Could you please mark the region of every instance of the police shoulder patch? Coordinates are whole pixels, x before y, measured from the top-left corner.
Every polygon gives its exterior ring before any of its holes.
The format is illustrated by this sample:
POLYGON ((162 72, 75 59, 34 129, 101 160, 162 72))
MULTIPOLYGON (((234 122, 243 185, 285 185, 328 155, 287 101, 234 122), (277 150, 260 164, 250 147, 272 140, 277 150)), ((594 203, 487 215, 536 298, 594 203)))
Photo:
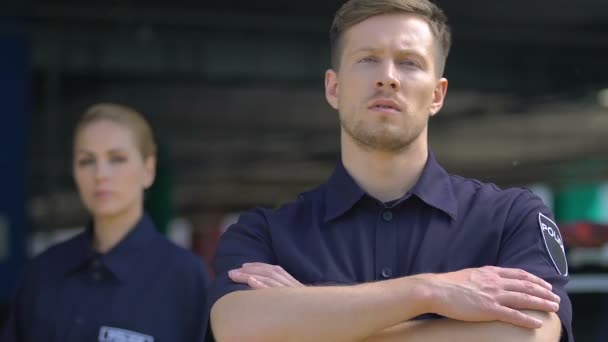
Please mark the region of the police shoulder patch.
POLYGON ((549 218, 541 213, 540 212, 538 217, 539 225, 541 231, 545 246, 550 258, 559 274, 566 276, 568 275, 568 267, 565 252, 563 241, 559 230, 556 224, 549 218))

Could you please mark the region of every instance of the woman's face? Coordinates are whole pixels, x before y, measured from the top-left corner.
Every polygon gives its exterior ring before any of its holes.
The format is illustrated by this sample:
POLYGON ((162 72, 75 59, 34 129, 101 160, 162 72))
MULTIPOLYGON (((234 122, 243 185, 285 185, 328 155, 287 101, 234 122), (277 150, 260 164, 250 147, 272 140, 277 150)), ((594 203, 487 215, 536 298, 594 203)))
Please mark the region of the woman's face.
POLYGON ((112 217, 130 213, 134 210, 141 210, 143 203, 143 190, 151 185, 154 179, 155 160, 152 156, 145 160, 137 147, 135 138, 132 131, 125 126, 108 120, 93 121, 79 130, 75 138, 74 147, 73 173, 80 197, 86 207, 95 218, 112 217))

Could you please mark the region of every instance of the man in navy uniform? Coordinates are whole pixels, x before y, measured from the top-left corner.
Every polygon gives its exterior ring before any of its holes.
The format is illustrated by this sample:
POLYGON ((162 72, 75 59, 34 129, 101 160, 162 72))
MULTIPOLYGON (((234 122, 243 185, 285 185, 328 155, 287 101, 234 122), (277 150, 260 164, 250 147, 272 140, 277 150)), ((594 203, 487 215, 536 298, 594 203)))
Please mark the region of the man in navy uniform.
POLYGON ((221 238, 214 263, 217 276, 210 293, 212 330, 218 340, 245 341, 361 341, 409 340, 413 341, 572 341, 571 305, 564 287, 568 279, 566 259, 558 228, 551 219, 551 213, 538 197, 523 189, 502 190, 493 185, 448 174, 436 161, 427 143, 428 119, 439 112, 446 94, 448 81, 442 76, 451 41, 447 20, 441 10, 427 0, 349 0, 337 13, 331 28, 332 67, 325 75, 326 99, 339 113, 341 128, 341 161, 328 181, 276 210, 256 209, 245 213, 221 238))

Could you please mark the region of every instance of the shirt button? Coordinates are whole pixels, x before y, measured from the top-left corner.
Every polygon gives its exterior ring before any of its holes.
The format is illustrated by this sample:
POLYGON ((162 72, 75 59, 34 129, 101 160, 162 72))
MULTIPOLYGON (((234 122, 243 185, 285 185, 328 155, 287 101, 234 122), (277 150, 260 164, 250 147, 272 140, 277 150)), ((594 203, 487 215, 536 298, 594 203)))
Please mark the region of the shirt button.
POLYGON ((92 261, 91 266, 92 268, 96 269, 101 267, 101 261, 97 258, 92 261))
POLYGON ((389 267, 384 267, 381 272, 382 276, 387 279, 391 277, 393 273, 391 268, 389 267))
POLYGON ((94 280, 98 281, 101 280, 102 276, 100 272, 98 271, 94 271, 93 273, 92 271, 92 276, 94 280))
POLYGON ((74 323, 78 325, 82 325, 84 323, 84 319, 80 316, 78 316, 74 318, 74 323))
POLYGON ((393 219, 393 215, 391 211, 387 210, 382 213, 382 219, 387 222, 391 221, 393 219))

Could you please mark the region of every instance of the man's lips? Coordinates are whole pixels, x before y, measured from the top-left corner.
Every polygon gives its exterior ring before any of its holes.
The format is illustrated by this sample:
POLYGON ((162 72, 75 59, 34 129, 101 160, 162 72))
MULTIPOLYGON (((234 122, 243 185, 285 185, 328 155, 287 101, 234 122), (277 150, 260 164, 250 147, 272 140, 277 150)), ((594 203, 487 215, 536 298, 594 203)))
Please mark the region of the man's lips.
POLYGON ((375 99, 368 108, 374 110, 382 111, 401 112, 401 107, 394 101, 390 99, 375 99))

